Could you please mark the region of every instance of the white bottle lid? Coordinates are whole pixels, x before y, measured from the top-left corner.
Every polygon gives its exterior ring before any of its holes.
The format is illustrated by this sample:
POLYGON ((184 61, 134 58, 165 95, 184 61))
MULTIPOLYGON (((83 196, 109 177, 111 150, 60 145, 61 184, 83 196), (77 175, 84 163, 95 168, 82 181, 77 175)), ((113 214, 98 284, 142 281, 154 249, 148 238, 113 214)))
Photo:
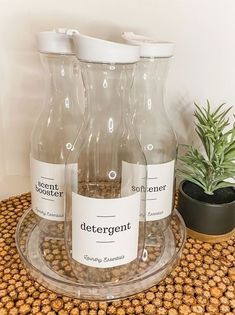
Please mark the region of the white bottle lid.
POLYGON ((76 50, 77 57, 78 59, 90 62, 107 63, 132 63, 137 62, 140 58, 140 47, 136 46, 124 44, 108 41, 101 39, 79 34, 74 34, 73 37, 76 50))
POLYGON ((72 37, 73 34, 79 32, 76 30, 60 28, 59 29, 51 31, 40 32, 37 34, 37 38, 38 50, 42 53, 46 53, 65 54, 75 54, 75 49, 72 37))
POLYGON ((132 32, 124 32, 122 35, 123 39, 129 44, 140 46, 140 56, 143 57, 170 57, 173 55, 174 43, 170 42, 167 42, 157 41, 152 38, 143 36, 142 35, 138 35, 132 32))

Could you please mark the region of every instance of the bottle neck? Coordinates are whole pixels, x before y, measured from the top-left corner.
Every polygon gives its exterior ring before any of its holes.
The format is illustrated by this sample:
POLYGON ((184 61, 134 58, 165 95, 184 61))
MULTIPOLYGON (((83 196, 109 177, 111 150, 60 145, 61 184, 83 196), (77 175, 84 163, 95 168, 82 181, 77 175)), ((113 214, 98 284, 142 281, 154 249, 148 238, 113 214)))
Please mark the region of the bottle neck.
POLYGON ((167 115, 165 110, 164 101, 165 82, 168 68, 168 62, 169 58, 141 58, 136 70, 133 89, 131 95, 131 103, 132 121, 137 135, 146 156, 147 162, 150 164, 156 164, 169 161, 175 158, 176 152, 176 139, 167 115))
POLYGON ((81 70, 83 82, 85 87, 86 101, 86 118, 93 127, 96 126, 100 129, 104 128, 111 132, 117 130, 121 123, 127 115, 128 107, 129 107, 128 100, 129 93, 133 80, 133 76, 134 64, 105 64, 81 62, 81 70))
POLYGON ((75 106, 77 106, 76 101, 77 100, 76 89, 79 74, 78 67, 78 63, 74 55, 68 55, 46 54, 41 54, 41 60, 44 67, 45 72, 46 96, 45 103, 54 109, 55 106, 57 110, 66 110, 71 109, 75 106))
POLYGON ((133 102, 135 106, 136 110, 144 110, 152 114, 157 113, 159 114, 159 111, 164 111, 164 98, 165 84, 168 68, 169 58, 142 58, 138 64, 136 71, 134 89, 134 98, 133 102))

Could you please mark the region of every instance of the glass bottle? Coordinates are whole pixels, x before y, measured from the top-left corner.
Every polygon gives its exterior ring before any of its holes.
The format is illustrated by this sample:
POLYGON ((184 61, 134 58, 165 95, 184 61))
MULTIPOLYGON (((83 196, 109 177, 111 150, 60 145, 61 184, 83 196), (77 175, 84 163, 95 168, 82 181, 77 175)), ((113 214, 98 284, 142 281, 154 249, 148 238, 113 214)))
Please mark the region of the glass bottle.
POLYGON ((174 43, 164 42, 156 42, 150 38, 138 35, 131 32, 127 32, 122 35, 127 43, 140 46, 141 51, 140 53, 141 57, 136 70, 131 98, 132 108, 133 123, 140 142, 146 157, 148 168, 147 193, 146 196, 146 215, 148 239, 154 241, 158 234, 157 231, 164 231, 167 227, 170 221, 170 216, 172 212, 174 199, 175 166, 175 162, 177 154, 177 142, 175 134, 168 119, 164 104, 164 93, 166 77, 169 61, 173 54, 174 43))
MULTIPOLYGON (((142 150, 129 119, 128 96, 132 83, 135 64, 139 58, 139 48, 133 46, 106 41, 82 35, 75 35, 74 40, 78 49, 77 56, 80 62, 82 77, 85 88, 86 101, 85 110, 85 121, 68 159, 68 166, 66 172, 67 198, 65 221, 65 234, 67 251, 70 258, 72 269, 79 282, 86 284, 91 283, 117 282, 134 276, 141 258, 144 244, 145 211, 143 201, 145 194, 132 191, 131 180, 136 174, 124 174, 125 165, 130 163, 146 165, 146 161, 142 150), (71 169, 69 165, 77 163, 77 170, 71 169)), ((142 178, 146 177, 146 166, 142 171, 142 178)), ((145 186, 145 178, 141 181, 145 186)))
POLYGON ((80 94, 80 99, 78 99, 78 88, 81 92, 82 83, 74 48, 72 37, 59 31, 39 32, 37 37, 39 50, 42 63, 45 73, 45 82, 46 88, 44 102, 44 106, 40 116, 34 127, 31 137, 31 151, 30 158, 32 197, 32 208, 38 217, 38 226, 47 236, 54 237, 62 237, 63 233, 65 190, 65 163, 68 153, 72 146, 82 122, 82 94, 80 94))

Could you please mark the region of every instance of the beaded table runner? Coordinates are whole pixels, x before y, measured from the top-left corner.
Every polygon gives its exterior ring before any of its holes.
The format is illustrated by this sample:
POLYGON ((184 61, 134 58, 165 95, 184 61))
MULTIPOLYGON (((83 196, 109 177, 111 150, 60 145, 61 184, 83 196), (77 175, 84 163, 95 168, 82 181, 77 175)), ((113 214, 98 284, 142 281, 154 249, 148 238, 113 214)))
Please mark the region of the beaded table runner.
POLYGON ((45 314, 52 315, 58 314, 63 315, 130 315, 134 314, 145 315, 190 315, 203 314, 207 315, 218 314, 235 315, 235 237, 225 242, 217 244, 210 244, 188 238, 184 248, 181 260, 173 272, 157 285, 144 292, 138 294, 130 298, 120 301, 108 302, 82 301, 78 299, 72 299, 49 291, 30 278, 20 260, 16 247, 14 238, 17 223, 22 214, 30 205, 30 193, 0 201, 0 315, 34 314, 41 315, 45 314))

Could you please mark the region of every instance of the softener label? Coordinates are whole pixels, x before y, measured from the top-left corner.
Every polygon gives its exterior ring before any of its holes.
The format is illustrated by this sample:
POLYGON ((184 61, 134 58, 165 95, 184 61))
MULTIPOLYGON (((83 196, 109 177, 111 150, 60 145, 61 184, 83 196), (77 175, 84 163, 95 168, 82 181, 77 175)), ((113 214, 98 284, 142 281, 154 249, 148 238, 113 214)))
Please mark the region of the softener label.
POLYGON ((65 164, 55 164, 43 162, 37 160, 31 157, 30 161, 31 175, 32 208, 34 212, 39 216, 45 219, 59 221, 64 221, 64 202, 65 194, 64 190, 65 186, 65 164))
POLYGON ((166 163, 158 164, 152 164, 147 166, 147 187, 141 183, 140 179, 143 173, 141 170, 144 166, 123 162, 122 166, 123 170, 123 177, 128 179, 132 178, 131 183, 126 187, 133 192, 146 193, 146 221, 152 221, 159 220, 165 218, 170 215, 172 210, 173 204, 174 182, 174 175, 175 161, 173 160, 166 163), (131 174, 137 174, 134 176, 131 174))
POLYGON ((108 268, 123 265, 129 263, 137 258, 138 246, 139 222, 140 200, 138 193, 126 197, 111 199, 101 199, 82 196, 73 192, 72 195, 72 255, 73 259, 85 265, 98 268, 108 268))

